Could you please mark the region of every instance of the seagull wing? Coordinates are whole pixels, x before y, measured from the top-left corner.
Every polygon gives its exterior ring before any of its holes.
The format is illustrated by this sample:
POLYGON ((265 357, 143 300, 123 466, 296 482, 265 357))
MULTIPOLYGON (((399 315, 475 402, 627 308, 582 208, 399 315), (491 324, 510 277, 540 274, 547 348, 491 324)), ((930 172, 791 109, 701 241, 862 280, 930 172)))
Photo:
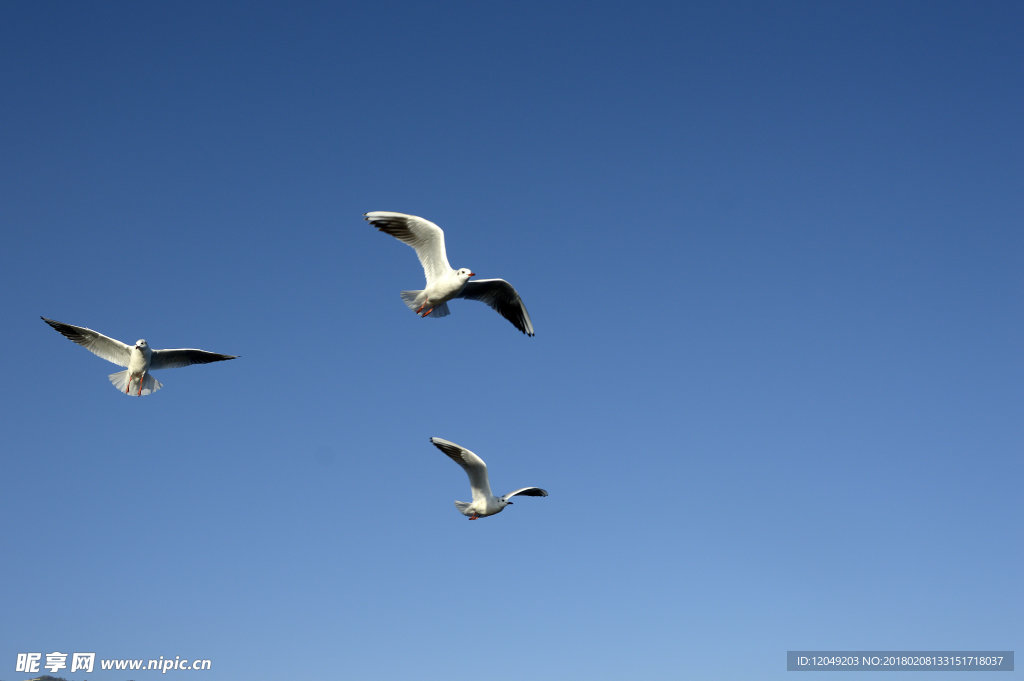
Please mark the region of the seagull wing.
POLYGON ((469 280, 458 297, 484 302, 508 320, 519 330, 529 336, 535 336, 534 331, 530 317, 520 296, 513 286, 506 281, 501 279, 469 280))
POLYGON ((548 492, 546 490, 536 487, 525 487, 506 494, 504 498, 509 499, 515 495, 532 496, 537 496, 544 497, 548 496, 548 492))
POLYGON ((48 318, 40 317, 50 326, 70 340, 82 346, 103 359, 122 367, 128 366, 131 351, 131 347, 123 342, 110 338, 93 330, 86 328, 63 323, 48 318))
POLYGON ((470 480, 473 502, 493 497, 490 486, 485 462, 475 453, 456 444, 438 437, 432 437, 431 442, 465 470, 470 480))
POLYGON ((389 234, 414 248, 423 267, 428 286, 438 278, 449 274, 452 270, 447 258, 443 230, 434 223, 419 217, 395 212, 375 211, 364 214, 365 219, 382 232, 389 234))
POLYGON ((161 349, 152 351, 150 370, 154 370, 184 367, 195 364, 202 364, 233 359, 238 357, 197 349, 161 349))

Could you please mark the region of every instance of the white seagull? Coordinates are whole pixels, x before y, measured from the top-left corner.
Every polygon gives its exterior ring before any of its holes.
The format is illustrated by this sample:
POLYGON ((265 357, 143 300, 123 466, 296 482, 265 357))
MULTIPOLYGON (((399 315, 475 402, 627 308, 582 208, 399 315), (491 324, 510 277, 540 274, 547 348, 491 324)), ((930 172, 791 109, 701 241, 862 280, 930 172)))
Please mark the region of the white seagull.
POLYGON ((468 280, 476 274, 465 267, 454 271, 447 260, 443 231, 439 226, 421 217, 396 212, 376 211, 365 213, 365 219, 381 231, 391 235, 414 248, 423 267, 426 279, 425 290, 401 290, 401 297, 407 306, 423 317, 431 314, 435 317, 447 316, 450 312, 446 302, 457 297, 478 300, 487 304, 503 316, 522 332, 529 336, 534 336, 534 330, 528 313, 518 293, 511 284, 502 279, 468 280))
POLYGON ((543 489, 536 487, 524 487, 499 497, 493 495, 490 487, 486 464, 477 454, 457 444, 438 437, 431 437, 430 441, 465 470, 469 478, 472 492, 472 502, 454 501, 455 505, 460 512, 471 520, 496 514, 512 503, 509 499, 517 495, 547 497, 548 493, 543 489))
POLYGON ((164 349, 152 350, 145 339, 139 339, 133 347, 88 328, 76 326, 41 317, 49 325, 66 337, 104 359, 128 369, 108 375, 115 388, 129 394, 133 381, 137 383, 136 396, 148 395, 163 387, 149 372, 153 370, 176 368, 197 364, 233 359, 237 357, 195 349, 164 349))

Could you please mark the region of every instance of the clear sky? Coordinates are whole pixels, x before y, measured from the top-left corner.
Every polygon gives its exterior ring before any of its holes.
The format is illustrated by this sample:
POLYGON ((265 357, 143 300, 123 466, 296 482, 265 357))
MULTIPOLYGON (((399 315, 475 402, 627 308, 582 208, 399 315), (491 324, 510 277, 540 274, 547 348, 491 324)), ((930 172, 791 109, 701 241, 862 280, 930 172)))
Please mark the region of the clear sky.
POLYGON ((787 649, 1021 649, 1024 230, 1024 8, 1017 2, 591 2, 382 2, 364 3, 5 3, 0 6, 3 344, 0 613, 0 679, 14 680, 17 652, 96 652, 99 658, 210 658, 210 672, 56 673, 75 680, 467 679, 483 675, 552 680, 784 679, 787 649), (523 296, 538 334, 528 339, 481 303, 454 301, 449 318, 417 320, 397 294, 424 281, 413 251, 361 219, 372 209, 420 214, 445 228, 451 265, 512 282, 523 296), (242 356, 236 361, 162 372, 163 391, 137 400, 118 394, 105 379, 115 368, 47 328, 40 315, 162 348, 193 347, 242 356), (436 435, 470 447, 488 462, 496 492, 541 485, 549 498, 524 498, 498 516, 467 523, 451 502, 470 498, 466 475, 427 440, 436 435))

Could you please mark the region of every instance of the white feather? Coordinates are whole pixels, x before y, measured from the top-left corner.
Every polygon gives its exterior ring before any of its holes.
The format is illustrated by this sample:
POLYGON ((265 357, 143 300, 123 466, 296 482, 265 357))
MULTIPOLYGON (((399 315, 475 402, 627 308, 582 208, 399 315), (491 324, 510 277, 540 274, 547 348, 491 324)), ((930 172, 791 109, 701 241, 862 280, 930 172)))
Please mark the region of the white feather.
MULTIPOLYGON (((133 396, 139 396, 139 387, 137 379, 132 381, 132 385, 130 389, 128 383, 130 371, 126 370, 119 372, 114 372, 107 377, 118 391, 133 396)), ((151 394, 163 387, 161 383, 155 379, 152 374, 146 373, 142 385, 141 395, 144 396, 151 394)))

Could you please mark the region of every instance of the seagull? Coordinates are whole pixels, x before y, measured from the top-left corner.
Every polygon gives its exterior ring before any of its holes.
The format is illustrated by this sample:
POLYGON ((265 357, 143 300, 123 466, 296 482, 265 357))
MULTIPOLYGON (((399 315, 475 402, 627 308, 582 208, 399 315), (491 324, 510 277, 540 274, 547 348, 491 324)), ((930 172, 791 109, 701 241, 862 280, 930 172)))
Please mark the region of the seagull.
POLYGON ((407 306, 423 317, 433 314, 435 318, 449 315, 447 301, 457 297, 485 302, 527 336, 534 336, 534 330, 528 313, 518 293, 513 286, 503 279, 468 280, 476 274, 467 268, 453 269, 447 259, 443 231, 439 226, 421 217, 395 212, 375 211, 364 214, 365 219, 382 232, 389 234, 414 248, 425 272, 426 286, 424 290, 401 290, 401 297, 407 306))
POLYGON ((490 487, 486 464, 477 454, 457 444, 438 437, 431 437, 430 441, 465 470, 469 478, 472 492, 472 502, 454 501, 455 505, 460 512, 471 520, 496 514, 512 503, 509 499, 517 495, 547 497, 548 493, 543 489, 536 487, 524 487, 499 497, 493 495, 490 487))
POLYGON ((128 368, 124 371, 109 374, 109 379, 116 388, 129 395, 133 381, 138 381, 135 396, 149 395, 163 386, 149 372, 153 370, 176 368, 197 364, 233 359, 237 357, 195 349, 162 349, 152 350, 145 339, 140 339, 132 346, 106 336, 93 330, 40 317, 45 322, 67 338, 81 345, 98 356, 119 366, 128 368))

